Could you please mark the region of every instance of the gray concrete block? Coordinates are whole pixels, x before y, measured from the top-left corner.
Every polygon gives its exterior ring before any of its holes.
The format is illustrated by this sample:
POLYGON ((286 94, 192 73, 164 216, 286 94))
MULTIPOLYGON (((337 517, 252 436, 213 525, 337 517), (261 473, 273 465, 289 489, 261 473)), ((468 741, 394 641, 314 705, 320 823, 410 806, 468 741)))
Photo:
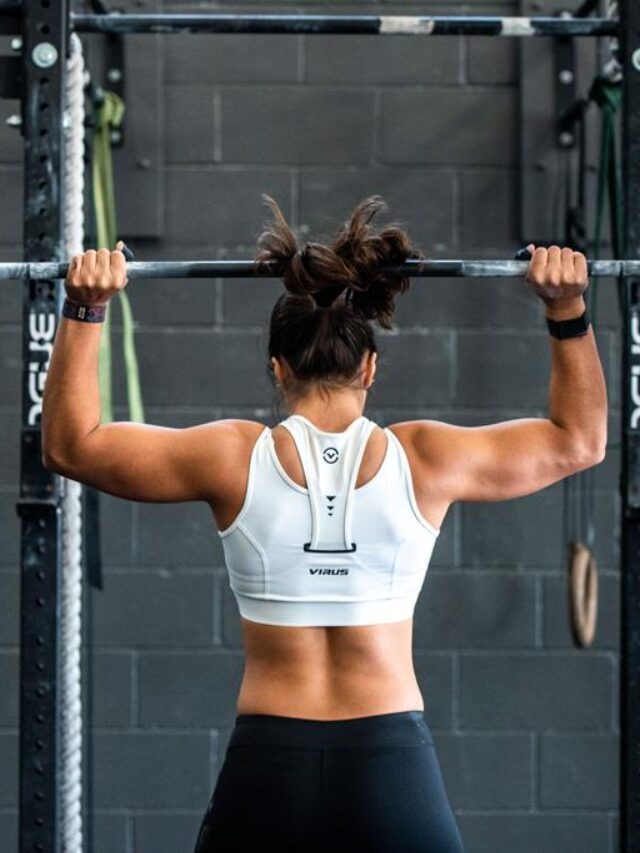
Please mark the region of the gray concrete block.
POLYGON ((174 35, 165 40, 165 77, 167 82, 193 85, 193 80, 203 84, 232 83, 255 83, 262 84, 295 82, 298 78, 300 39, 296 37, 288 37, 260 35, 218 34, 192 34, 174 35))
POLYGON ((0 601, 2 608, 2 617, 0 621, 0 645, 16 645, 19 641, 20 597, 19 573, 4 571, 0 574, 0 601))
POLYGON ((409 333, 380 335, 378 339, 378 365, 375 389, 371 394, 371 404, 377 407, 388 405, 411 405, 415 406, 442 405, 448 401, 452 369, 450 339, 448 333, 428 331, 424 334, 409 333))
MULTIPOLYGON (((22 319, 22 314, 23 286, 18 282, 13 282, 11 285, 3 286, 3 291, 0 303, 1 304, 0 323, 21 323, 22 319)), ((0 262, 10 262, 21 261, 23 258, 23 249, 21 245, 17 243, 12 245, 0 245, 0 262)), ((0 109, 5 102, 6 101, 0 101, 0 109)))
MULTIPOLYGON (((432 39, 426 47, 423 39, 398 36, 389 36, 382 39, 365 36, 354 36, 349 38, 321 39, 310 37, 305 38, 305 81, 309 83, 330 83, 347 85, 370 84, 394 85, 411 84, 454 84, 460 81, 462 60, 461 38, 432 39)), ((403 14, 400 10, 393 14, 403 14)))
POLYGON ((435 649, 533 647, 535 640, 535 585, 532 577, 502 573, 484 573, 480 575, 467 572, 428 574, 417 604, 414 632, 414 642, 417 647, 435 649))
MULTIPOLYGON (((558 578, 548 577, 543 579, 543 594, 544 646, 553 648, 574 647, 570 631, 568 609, 569 603, 567 578, 563 576, 558 578)), ((620 637, 620 578, 600 574, 598 588, 598 612, 595 637, 592 647, 598 649, 618 649, 620 637)))
POLYGON ((533 752, 531 738, 527 735, 473 735, 456 733, 434 735, 434 741, 449 798, 454 809, 528 809, 532 804, 533 752))
POLYGON ((374 135, 374 94, 367 89, 351 90, 318 87, 302 88, 278 87, 223 90, 221 94, 222 161, 226 163, 323 164, 369 164, 373 153, 374 135))
POLYGON ((228 648, 242 648, 242 638, 241 623, 238 608, 225 571, 225 574, 219 583, 218 587, 220 599, 221 623, 221 630, 222 644, 228 648))
MULTIPOLYGON (((466 78, 469 83, 476 85, 515 85, 517 81, 518 61, 518 49, 517 40, 509 38, 498 39, 491 37, 475 37, 465 39, 466 57, 466 78)), ((473 14, 478 15, 488 14, 492 15, 504 13, 494 7, 486 11, 474 4, 473 14)))
POLYGON ((396 323, 399 328, 418 325, 460 329, 475 328, 526 329, 538 330, 543 328, 543 304, 526 286, 511 279, 414 279, 408 292, 396 300, 396 323))
POLYGON ((477 87, 470 88, 432 87, 425 89, 409 89, 387 90, 382 93, 382 113, 380 135, 380 157, 384 163, 425 163, 433 165, 515 165, 517 148, 516 117, 516 92, 505 87, 477 87), (493 121, 486 121, 490 113, 493 121))
POLYGON ((5 486, 15 487, 19 484, 21 415, 19 408, 5 408, 0 413, 0 434, 3 438, 3 452, 0 456, 0 485, 5 486))
POLYGON ((143 726, 152 727, 159 726, 185 728, 193 727, 208 728, 232 725, 235 718, 235 704, 241 681, 245 656, 241 653, 234 654, 226 651, 204 654, 143 654, 140 660, 140 718, 143 726))
POLYGON ((92 680, 93 688, 92 704, 93 726, 103 728, 126 726, 133 722, 132 696, 133 684, 133 655, 129 653, 94 651, 90 663, 85 660, 85 683, 89 683, 86 666, 93 666, 92 680))
POLYGON ((3 840, 3 843, 6 847, 7 851, 11 851, 18 850, 18 815, 16 810, 8 810, 0 813, 0 836, 3 840))
POLYGON ((197 85, 192 81, 199 78, 193 78, 190 85, 171 85, 164 89, 165 105, 165 153, 167 163, 213 163, 215 158, 214 101, 214 91, 207 84, 197 85))
MULTIPOLYGON (((178 330, 146 331, 137 334, 137 350, 141 384, 146 404, 152 406, 182 405, 187 406, 264 405, 270 392, 264 368, 266 357, 266 342, 261 332, 243 333, 232 331, 193 330, 187 331, 178 330)), ((125 402, 125 384, 121 376, 114 384, 114 399, 119 404, 125 402)))
MULTIPOLYGON (((372 195, 380 195, 388 204, 388 212, 380 215, 376 221, 381 224, 396 222, 406 227, 419 252, 436 254, 450 251, 456 240, 456 214, 455 177, 452 171, 434 171, 400 168, 373 167, 369 168, 302 168, 299 181, 300 230, 304 238, 321 240, 332 237, 358 203, 372 195)), ((415 279, 414 287, 421 290, 428 284, 415 279)), ((400 304, 406 299, 404 294, 395 304, 400 304)))
POLYGON ((540 764, 539 795, 541 808, 585 809, 602 810, 608 809, 615 810, 619 804, 619 748, 618 737, 614 735, 575 734, 546 734, 540 738, 540 764))
MULTIPOLYGON (((129 283, 127 291, 136 320, 145 326, 153 325, 178 326, 184 324, 205 325, 210 326, 217 321, 216 305, 219 283, 211 279, 171 279, 160 278, 151 280, 138 280, 129 283)), ((218 249, 210 244, 190 244, 184 247, 178 244, 174 246, 150 247, 144 246, 136 252, 136 260, 211 260, 217 258, 218 249)), ((115 322, 121 324, 120 314, 117 310, 113 316, 115 322)))
POLYGON ((205 803, 209 792, 209 751, 207 734, 131 732, 98 732, 94 737, 95 801, 98 808, 109 809, 136 809, 171 810, 190 809, 197 805, 205 803))
POLYGON ((490 566, 500 566, 524 569, 540 566, 554 569, 563 566, 564 531, 562 521, 562 491, 556 484, 530 495, 500 502, 462 502, 461 562, 463 566, 475 567, 490 566))
MULTIPOLYGON (((264 210, 261 203, 261 193, 268 193, 277 200, 286 216, 290 216, 290 178, 288 170, 278 171, 256 168, 218 168, 193 170, 173 167, 166 170, 166 240, 183 244, 207 243, 248 245, 254 243, 258 236, 264 216, 264 210)), ((257 162, 264 162, 261 156, 257 162)))
POLYGON ((432 654, 413 648, 413 660, 416 677, 422 694, 424 706, 424 717, 432 733, 436 729, 450 729, 453 725, 453 696, 454 692, 453 673, 453 655, 440 653, 432 654))
POLYGON ((609 845, 607 816, 588 814, 581 812, 573 814, 534 814, 462 815, 458 818, 466 853, 495 853, 499 851, 517 851, 521 853, 600 853, 613 853, 609 845))
POLYGON ((17 406, 21 405, 22 355, 22 339, 20 330, 10 328, 2 330, 0 337, 0 368, 3 377, 2 390, 2 405, 17 406))
POLYGON ((135 849, 136 853, 176 853, 176 851, 189 851, 193 849, 204 814, 204 807, 202 812, 161 814, 144 814, 136 815, 134 819, 134 827, 135 849))
MULTIPOLYGON (((462 204, 461 213, 461 245, 468 257, 475 247, 479 247, 485 256, 488 248, 495 247, 495 254, 499 257, 513 258, 519 242, 519 225, 517 205, 517 190, 518 172, 502 168, 490 171, 475 171, 464 172, 461 177, 462 204)), ((508 279, 512 291, 517 289, 520 282, 508 279)), ((483 282, 479 286, 486 287, 487 283, 483 282)))
POLYGON ((212 638, 213 612, 212 579, 210 574, 173 574, 165 570, 132 574, 110 574, 103 593, 95 599, 95 641, 98 646, 134 647, 164 646, 173 647, 210 645, 212 638))
POLYGON ((0 808, 13 807, 17 805, 18 778, 18 732, 2 731, 0 735, 0 755, 2 759, 0 763, 0 808))
POLYGON ((100 541, 103 564, 105 568, 131 565, 133 561, 133 516, 135 511, 135 504, 131 501, 120 499, 106 493, 100 493, 99 497, 100 515, 100 541))
POLYGON ((200 502, 196 503, 160 504, 141 504, 139 508, 138 529, 138 560, 140 565, 173 567, 196 566, 209 566, 219 564, 222 560, 222 550, 213 515, 209 505, 200 502))
POLYGON ((259 325, 265 329, 265 336, 271 314, 278 298, 286 292, 281 280, 264 279, 257 281, 253 279, 239 279, 222 281, 223 307, 223 314, 222 319, 225 324, 231 326, 235 324, 246 325, 252 324, 259 325))
POLYGON ((131 819, 127 814, 110 812, 94 812, 91 818, 92 822, 92 830, 85 822, 84 831, 88 848, 94 853, 130 853, 129 838, 131 833, 129 826, 131 819), (90 837, 93 842, 93 846, 88 846, 90 837))
POLYGON ((528 408, 535 407, 547 410, 551 358, 547 334, 542 329, 538 332, 508 331, 497 333, 489 329, 477 332, 461 330, 456 334, 457 363, 454 404, 465 407, 476 406, 503 406, 528 408))
MULTIPOLYGON (((0 171, 0 183, 3 189, 3 195, 5 199, 10 199, 12 203, 3 205, 1 223, 2 221, 2 242, 8 244, 21 244, 24 224, 23 211, 23 169, 12 166, 3 167, 0 171)), ((10 133, 16 133, 12 129, 10 133)), ((41 260, 48 260, 47 257, 41 260)))
POLYGON ((17 652, 1 650, 0 655, 0 683, 2 687, 0 694, 0 727, 14 727, 18 725, 19 698, 19 661, 17 652))
POLYGON ((461 661, 460 719, 462 727, 497 730, 502 729, 561 730, 610 729, 612 721, 613 662, 609 656, 601 653, 565 654, 462 654, 461 661))
POLYGON ((16 512, 16 503, 19 495, 18 488, 14 487, 10 491, 0 492, 0 565, 9 568, 17 568, 19 565, 21 524, 16 512))

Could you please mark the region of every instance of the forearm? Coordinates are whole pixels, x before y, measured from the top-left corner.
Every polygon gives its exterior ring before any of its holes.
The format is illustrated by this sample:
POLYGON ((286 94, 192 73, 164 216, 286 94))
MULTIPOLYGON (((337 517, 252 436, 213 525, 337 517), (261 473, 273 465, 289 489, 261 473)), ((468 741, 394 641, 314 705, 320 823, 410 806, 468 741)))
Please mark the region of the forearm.
MULTIPOLYGON (((593 327, 590 326, 586 335, 561 340, 550 336, 552 360, 549 394, 549 419, 573 434, 578 442, 582 442, 587 452, 598 455, 604 451, 607 438, 607 392, 604 375, 597 348, 593 327)), ((580 297, 562 306, 546 306, 545 316, 551 319, 561 320, 579 316, 585 309, 584 299, 580 297)))
POLYGON ((46 460, 52 461, 68 459, 88 434, 100 424, 101 412, 98 376, 98 357, 102 324, 81 322, 62 317, 56 335, 44 392, 42 418, 43 454, 46 460))

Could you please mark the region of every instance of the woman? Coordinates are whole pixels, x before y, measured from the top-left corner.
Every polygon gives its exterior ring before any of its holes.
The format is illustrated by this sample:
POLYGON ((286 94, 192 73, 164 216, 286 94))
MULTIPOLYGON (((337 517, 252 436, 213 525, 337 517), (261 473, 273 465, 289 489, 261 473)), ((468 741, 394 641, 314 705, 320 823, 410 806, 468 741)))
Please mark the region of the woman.
POLYGON ((396 295, 407 291, 409 281, 383 271, 417 255, 400 227, 373 228, 372 219, 383 203, 374 197, 361 203, 330 245, 308 244, 301 250, 276 204, 269 199, 274 219, 260 238, 259 260, 273 262, 286 288, 270 315, 269 363, 290 415, 273 429, 249 420, 224 420, 181 430, 122 422, 101 424, 97 372, 100 319, 107 301, 126 284, 126 265, 122 251, 88 251, 73 258, 65 286, 69 298, 57 334, 45 392, 42 424, 46 467, 117 496, 138 501, 208 501, 222 539, 231 583, 241 614, 246 664, 228 750, 196 844, 197 853, 255 850, 300 851, 420 851, 424 853, 460 853, 463 844, 443 784, 411 658, 412 614, 443 519, 453 501, 499 501, 533 493, 603 460, 607 425, 606 389, 592 328, 575 335, 573 319, 585 314, 586 258, 566 248, 534 249, 528 279, 545 304, 550 331, 574 336, 553 339, 548 418, 526 418, 471 429, 423 419, 381 428, 363 416, 368 390, 375 380, 377 349, 371 321, 390 329, 396 295))

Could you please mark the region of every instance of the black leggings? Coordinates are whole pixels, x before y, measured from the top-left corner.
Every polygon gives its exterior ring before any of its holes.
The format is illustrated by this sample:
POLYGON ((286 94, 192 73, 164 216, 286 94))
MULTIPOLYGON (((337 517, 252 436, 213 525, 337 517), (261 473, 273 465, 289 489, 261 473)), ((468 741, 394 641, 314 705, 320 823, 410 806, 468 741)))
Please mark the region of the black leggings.
POLYGON ((305 853, 348 850, 356 853, 463 853, 462 840, 446 794, 432 738, 422 711, 416 710, 334 721, 322 721, 265 714, 242 714, 237 716, 221 770, 196 842, 195 853, 246 853, 253 850, 305 853))

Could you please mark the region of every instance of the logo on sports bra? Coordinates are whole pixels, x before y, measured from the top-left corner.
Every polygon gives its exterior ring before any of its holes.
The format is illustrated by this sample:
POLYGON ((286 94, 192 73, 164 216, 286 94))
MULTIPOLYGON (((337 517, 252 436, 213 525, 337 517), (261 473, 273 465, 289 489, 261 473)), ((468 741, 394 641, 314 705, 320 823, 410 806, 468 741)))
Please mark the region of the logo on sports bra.
POLYGON ((349 568, 310 568, 309 571, 311 575, 349 575, 349 568))
POLYGON ((339 457, 339 451, 334 447, 327 447, 323 452, 323 457, 326 462, 330 464, 333 464, 338 461, 339 457))

